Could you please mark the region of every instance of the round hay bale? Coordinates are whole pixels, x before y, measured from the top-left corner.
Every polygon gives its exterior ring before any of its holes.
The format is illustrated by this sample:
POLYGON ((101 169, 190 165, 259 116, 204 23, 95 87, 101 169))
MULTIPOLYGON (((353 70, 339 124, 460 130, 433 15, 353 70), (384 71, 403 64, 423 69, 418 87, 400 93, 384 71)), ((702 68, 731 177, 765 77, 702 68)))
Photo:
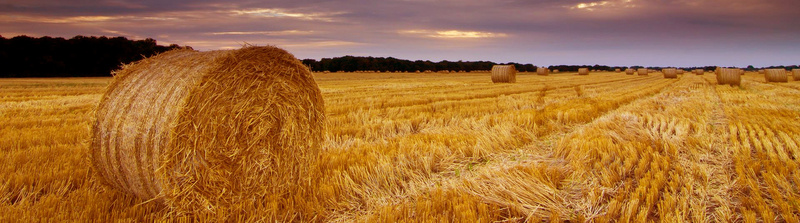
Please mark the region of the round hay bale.
POLYGON ((637 72, 639 74, 637 75, 643 76, 647 76, 649 72, 649 70, 645 68, 639 68, 637 72))
POLYGON ((785 69, 779 68, 777 69, 765 69, 765 78, 767 82, 788 82, 788 77, 785 69))
POLYGON ((792 69, 793 79, 795 81, 800 81, 800 69, 792 69))
POLYGON ((734 86, 740 86, 741 82, 741 76, 738 70, 736 69, 723 68, 719 68, 715 71, 718 72, 717 79, 719 85, 720 85, 728 84, 734 86))
POLYGON ((679 75, 683 75, 685 72, 685 70, 681 69, 677 69, 677 74, 679 75))
POLYGON ((696 75, 704 75, 704 70, 702 69, 695 69, 694 72, 696 75))
POLYGON ((678 78, 677 69, 673 68, 665 68, 667 69, 662 69, 662 73, 663 73, 665 78, 671 79, 678 78))
POLYGON ((635 72, 635 70, 630 68, 627 68, 625 71, 626 75, 633 75, 635 72))
POLYGON ((559 70, 557 69, 555 69, 551 72, 554 73, 559 73, 559 70))
POLYGON ((516 77, 517 71, 514 66, 515 65, 495 65, 492 67, 491 74, 491 78, 493 83, 515 83, 516 81, 516 77))
POLYGON ((549 75, 549 69, 542 67, 538 67, 537 70, 537 74, 540 75, 545 76, 549 75))
POLYGON ((247 46, 237 50, 201 52, 183 49, 170 51, 126 66, 116 73, 97 109, 89 154, 92 165, 99 178, 105 184, 143 199, 162 203, 181 213, 206 212, 226 213, 238 207, 257 205, 268 198, 297 202, 294 197, 307 189, 315 177, 313 172, 323 135, 324 107, 322 96, 311 72, 291 54, 279 48, 247 46))
POLYGON ((578 74, 581 75, 589 75, 589 68, 579 68, 578 70, 578 74))
POLYGON ((621 72, 621 69, 617 68, 618 69, 613 70, 618 73, 621 72))

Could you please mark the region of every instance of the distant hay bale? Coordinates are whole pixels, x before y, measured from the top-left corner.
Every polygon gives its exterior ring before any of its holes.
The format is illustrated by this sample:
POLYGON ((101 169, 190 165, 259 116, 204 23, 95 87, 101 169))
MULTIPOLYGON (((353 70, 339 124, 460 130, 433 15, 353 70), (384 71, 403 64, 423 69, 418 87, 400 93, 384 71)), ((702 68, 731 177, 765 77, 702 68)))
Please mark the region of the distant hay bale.
POLYGON ((645 68, 639 68, 637 72, 639 74, 637 75, 643 76, 647 76, 649 72, 649 70, 645 68))
POLYGON ((425 70, 424 73, 432 73, 432 71, 430 70, 425 70))
POLYGON ((792 72, 793 76, 793 80, 796 81, 800 81, 800 69, 793 69, 792 72))
POLYGON ((616 68, 618 69, 613 70, 618 73, 621 72, 621 69, 620 69, 616 68))
POLYGON ((559 73, 559 70, 557 69, 555 69, 551 72, 554 73, 559 73))
POLYGON ((757 73, 761 74, 765 74, 765 70, 763 69, 761 69, 757 71, 759 72, 757 73))
POLYGON ((331 72, 327 70, 326 70, 322 73, 328 74, 329 73, 331 72))
POLYGON ((767 82, 788 82, 788 76, 786 70, 781 68, 777 68, 779 69, 765 69, 765 78, 767 82))
POLYGON ((723 85, 728 84, 734 86, 740 86, 741 82, 741 76, 738 70, 736 69, 722 68, 718 68, 717 71, 719 73, 717 76, 717 80, 719 85, 723 85))
POLYGON ((549 75, 549 69, 542 67, 538 67, 537 70, 537 74, 540 75, 545 76, 549 75))
POLYGON ((589 72, 589 68, 579 68, 578 70, 578 74, 581 75, 589 75, 590 71, 589 72))
POLYGON ((255 205, 267 195, 283 199, 292 199, 315 178, 312 171, 323 135, 324 107, 322 96, 311 72, 291 54, 279 48, 247 46, 237 50, 200 52, 184 49, 171 51, 128 65, 117 71, 98 107, 91 140, 90 159, 97 176, 107 185, 140 198, 166 204, 169 208, 183 213, 225 210, 246 205, 255 205))
POLYGON ((704 70, 702 69, 695 69, 693 72, 697 75, 702 75, 704 74, 704 70))
POLYGON ((627 68, 625 71, 626 74, 629 75, 633 75, 635 72, 635 70, 630 68, 627 68))
POLYGON ((665 68, 667 69, 662 69, 662 73, 663 73, 665 78, 673 79, 678 77, 677 70, 678 69, 672 68, 665 68))
POLYGON ((679 75, 683 75, 685 72, 685 70, 681 69, 677 69, 677 74, 679 75))
POLYGON ((517 71, 514 66, 515 65, 495 65, 492 67, 491 74, 491 78, 493 83, 515 83, 516 81, 516 77, 517 71))

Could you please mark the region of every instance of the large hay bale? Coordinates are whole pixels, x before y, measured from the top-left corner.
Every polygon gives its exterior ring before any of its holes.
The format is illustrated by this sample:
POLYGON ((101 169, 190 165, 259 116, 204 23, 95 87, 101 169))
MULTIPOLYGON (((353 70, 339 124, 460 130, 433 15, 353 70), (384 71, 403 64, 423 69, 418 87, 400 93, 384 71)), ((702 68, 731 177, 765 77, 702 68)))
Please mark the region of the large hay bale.
POLYGON ((678 77, 677 70, 678 69, 672 68, 665 68, 667 69, 662 69, 662 73, 663 73, 665 78, 669 78, 673 79, 678 77))
POLYGON ((718 84, 721 85, 727 84, 731 85, 740 86, 741 80, 741 76, 738 70, 736 69, 723 68, 719 68, 715 71, 718 73, 717 78, 718 84))
POLYGON ((649 72, 649 69, 643 68, 639 68, 637 72, 639 74, 637 75, 643 76, 647 76, 649 72))
POLYGON ((800 69, 792 69, 793 76, 793 80, 796 81, 800 81, 800 69))
POLYGON ((635 70, 630 68, 627 68, 625 71, 626 75, 633 75, 635 72, 635 70))
POLYGON ((201 212, 224 213, 237 207, 256 206, 268 198, 293 202, 300 191, 307 191, 314 178, 314 168, 323 134, 324 108, 321 93, 310 71, 291 54, 279 48, 248 46, 238 50, 199 52, 185 49, 170 51, 124 67, 116 73, 97 109, 90 149, 90 159, 97 176, 107 185, 140 198, 166 204, 171 209, 180 212, 201 212))
POLYGON ((765 78, 767 82, 788 82, 788 76, 786 70, 781 68, 777 68, 779 69, 765 69, 765 78))
POLYGON ((542 67, 538 67, 537 70, 537 74, 540 75, 546 76, 549 75, 549 69, 542 67))
POLYGON ((580 75, 589 75, 589 69, 587 68, 579 68, 578 73, 580 75))
POLYGON ((491 78, 493 83, 515 83, 516 81, 516 75, 517 71, 514 66, 515 65, 495 65, 492 67, 491 74, 491 78))

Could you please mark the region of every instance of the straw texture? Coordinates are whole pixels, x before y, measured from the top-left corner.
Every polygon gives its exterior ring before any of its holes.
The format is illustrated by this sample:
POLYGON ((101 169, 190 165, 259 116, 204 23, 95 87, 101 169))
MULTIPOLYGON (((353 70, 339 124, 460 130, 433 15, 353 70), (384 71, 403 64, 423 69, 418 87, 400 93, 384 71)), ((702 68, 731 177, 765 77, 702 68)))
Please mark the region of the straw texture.
POLYGON ((545 76, 549 75, 550 72, 549 69, 542 67, 538 67, 537 70, 537 74, 540 75, 545 76))
POLYGON ((319 152, 319 144, 322 138, 324 115, 324 107, 321 95, 310 71, 289 53, 279 48, 249 46, 238 50, 202 52, 187 50, 174 50, 126 66, 116 74, 97 110, 90 151, 90 159, 97 174, 105 184, 143 199, 164 203, 170 208, 179 212, 204 212, 230 209, 235 206, 257 206, 257 202, 267 196, 282 196, 288 199, 314 177, 310 173, 319 152))
POLYGON ((722 68, 717 68, 716 72, 718 73, 717 76, 717 80, 719 85, 724 85, 726 84, 734 86, 740 86, 741 82, 741 75, 738 69, 722 68))
POLYGON ((578 73, 580 75, 589 75, 589 71, 590 72, 588 68, 579 68, 578 73))
POLYGON ((493 83, 515 83, 516 81, 516 75, 517 71, 513 65, 495 65, 492 67, 491 74, 492 74, 491 78, 493 83))
POLYGON ((671 79, 678 78, 677 69, 673 68, 665 68, 667 69, 662 69, 662 73, 663 73, 665 78, 671 79))
POLYGON ((765 69, 765 78, 767 82, 788 82, 788 77, 787 73, 785 69, 779 69, 781 68, 777 69, 765 69))
POLYGON ((639 68, 637 72, 639 74, 637 75, 643 76, 647 76, 649 72, 649 70, 645 68, 639 68))
POLYGON ((796 81, 800 81, 800 69, 793 69, 792 72, 793 76, 793 80, 796 81))

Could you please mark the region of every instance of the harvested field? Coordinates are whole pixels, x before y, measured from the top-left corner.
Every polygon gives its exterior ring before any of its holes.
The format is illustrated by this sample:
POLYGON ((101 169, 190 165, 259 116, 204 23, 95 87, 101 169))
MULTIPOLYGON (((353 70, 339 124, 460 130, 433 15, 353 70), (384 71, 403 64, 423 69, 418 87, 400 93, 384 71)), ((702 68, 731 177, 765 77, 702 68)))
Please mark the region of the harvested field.
POLYGON ((762 75, 742 75, 740 86, 718 85, 715 75, 684 75, 668 80, 659 75, 641 76, 612 72, 596 72, 584 77, 571 72, 541 76, 534 73, 516 75, 516 83, 492 84, 491 73, 318 73, 314 74, 325 104, 325 129, 317 165, 308 170, 320 177, 296 201, 308 200, 314 203, 292 203, 270 196, 257 208, 191 215, 174 213, 157 202, 142 199, 101 184, 91 171, 88 156, 94 113, 111 78, 0 79, 0 222, 60 221, 103 222, 198 221, 421 222, 568 221, 621 222, 800 222, 800 119, 800 82, 767 82, 762 75), (279 217, 270 214, 277 210, 284 211, 279 217))

